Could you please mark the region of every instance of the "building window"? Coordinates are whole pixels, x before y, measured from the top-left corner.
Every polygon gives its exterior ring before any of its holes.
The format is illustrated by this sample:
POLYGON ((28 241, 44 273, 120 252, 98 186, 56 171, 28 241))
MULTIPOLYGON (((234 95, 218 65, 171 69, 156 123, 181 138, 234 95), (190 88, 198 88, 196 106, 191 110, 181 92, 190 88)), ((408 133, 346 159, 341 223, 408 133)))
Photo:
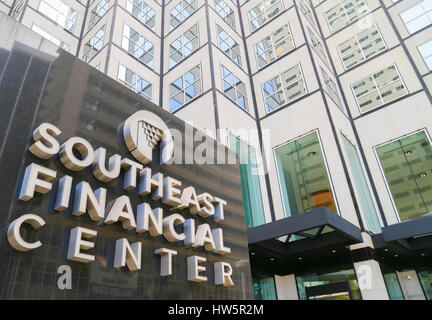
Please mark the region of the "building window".
POLYGON ((107 0, 101 0, 93 10, 91 11, 90 16, 88 27, 88 31, 89 30, 94 27, 93 26, 97 24, 99 20, 103 17, 108 10, 109 6, 109 1, 107 0))
POLYGON ((218 44, 219 48, 227 54, 230 58, 233 61, 240 66, 242 66, 241 59, 240 51, 240 47, 238 43, 231 38, 219 25, 217 25, 218 37, 218 44))
POLYGON ((363 61, 365 61, 383 51, 387 48, 385 43, 376 25, 368 29, 348 40, 344 42, 337 47, 345 69, 349 69, 363 61))
POLYGON ((174 41, 170 45, 170 55, 169 66, 170 68, 174 66, 191 54, 199 47, 198 24, 196 24, 181 35, 174 41))
POLYGON ((432 0, 425 0, 405 11, 400 14, 401 18, 410 34, 414 33, 428 26, 432 23, 432 0))
POLYGON ((368 230, 376 234, 381 232, 381 226, 379 221, 378 216, 363 169, 356 147, 343 135, 341 135, 345 151, 351 171, 355 188, 357 192, 358 198, 358 202, 366 219, 368 230))
POLYGON ((325 207, 337 213, 336 205, 329 179, 325 162, 317 131, 275 148, 275 155, 285 214, 288 217, 303 213, 321 207, 325 207))
POLYGON ((401 221, 414 219, 432 214, 432 181, 431 177, 432 159, 432 146, 430 140, 425 131, 421 131, 399 139, 376 148, 376 152, 395 206, 401 221))
POLYGON ((230 134, 229 137, 229 142, 230 148, 237 152, 239 161, 241 184, 243 199, 243 205, 246 223, 247 228, 251 228, 265 223, 264 211, 261 192, 261 187, 260 183, 256 153, 255 149, 234 135, 230 134))
POLYGON ((356 20, 361 16, 368 12, 369 10, 365 0, 340 0, 338 5, 327 11, 325 14, 331 32, 335 32, 339 30, 350 23, 356 20))
POLYGON ((311 10, 309 6, 305 1, 301 0, 297 0, 297 4, 301 13, 302 13, 312 26, 316 27, 314 18, 313 18, 311 10))
POLYGON ((326 92, 337 105, 338 107, 342 109, 342 104, 341 100, 339 96, 339 91, 337 86, 334 81, 330 78, 323 68, 321 68, 322 73, 323 75, 324 85, 324 89, 326 92))
POLYGON ((104 26, 85 44, 84 49, 83 59, 85 62, 89 62, 101 49, 103 45, 104 39, 104 30, 105 26, 104 26))
POLYGON ((230 25, 234 30, 236 29, 236 25, 234 12, 228 4, 223 0, 215 0, 215 9, 216 11, 222 19, 230 25))
POLYGON ((265 103, 267 113, 273 111, 290 102, 297 99, 307 93, 307 90, 304 81, 300 65, 298 64, 283 72, 274 78, 262 85, 263 92, 265 103))
POLYGON ((417 47, 424 60, 429 70, 432 71, 432 40, 431 40, 417 47))
POLYGON ((127 0, 126 7, 127 10, 135 17, 145 25, 149 28, 154 31, 155 29, 155 24, 156 14, 154 9, 150 7, 147 3, 142 0, 127 0))
POLYGON ((288 52, 294 49, 294 44, 291 32, 288 25, 285 25, 277 30, 267 37, 261 41, 255 44, 255 50, 258 67, 259 69, 288 52))
POLYGON ((319 37, 318 37, 313 33, 309 27, 308 30, 312 47, 314 50, 322 60, 324 62, 327 64, 328 62, 324 47, 319 37))
POLYGON ((170 85, 170 111, 173 112, 185 104, 197 97, 202 92, 201 67, 202 66, 198 65, 192 69, 172 83, 170 85))
POLYGON ((118 77, 118 81, 133 91, 141 95, 147 99, 151 101, 152 99, 152 85, 148 82, 140 77, 130 70, 121 65, 119 65, 118 77))
POLYGON ((197 5, 196 0, 181 0, 179 4, 173 8, 170 12, 170 30, 174 29, 175 28, 183 21, 187 18, 197 9, 197 5))
POLYGON ((248 106, 248 102, 246 89, 246 85, 241 81, 231 72, 226 68, 222 65, 222 81, 224 94, 235 103, 244 109, 248 111, 249 110, 248 106))
POLYGON ((68 51, 70 50, 70 45, 67 44, 61 41, 53 36, 47 32, 43 30, 37 26, 33 24, 31 29, 46 39, 52 42, 56 45, 63 49, 63 50, 68 51))
POLYGON ((58 0, 41 0, 39 4, 38 11, 45 15, 49 18, 57 23, 70 32, 73 32, 75 25, 77 17, 77 12, 62 2, 58 0))
POLYGON ((126 50, 144 63, 149 67, 152 68, 154 67, 154 58, 153 56, 154 52, 154 48, 153 44, 130 27, 124 23, 122 44, 122 48, 126 50))
POLYGON ((260 4, 259 4, 251 10, 248 13, 251 30, 253 31, 257 29, 263 25, 263 24, 272 19, 282 12, 284 9, 283 4, 281 0, 261 0, 260 4))
POLYGON ((365 112, 375 108, 407 94, 408 92, 403 83, 395 64, 375 73, 372 75, 352 85, 352 87, 356 100, 361 112, 365 112))

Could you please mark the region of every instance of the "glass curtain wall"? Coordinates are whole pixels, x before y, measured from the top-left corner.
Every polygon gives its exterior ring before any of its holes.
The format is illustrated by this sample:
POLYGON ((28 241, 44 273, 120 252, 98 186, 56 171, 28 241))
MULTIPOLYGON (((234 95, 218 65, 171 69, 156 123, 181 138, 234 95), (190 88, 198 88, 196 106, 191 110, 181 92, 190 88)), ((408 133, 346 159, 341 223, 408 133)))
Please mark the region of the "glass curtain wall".
POLYGON ((253 291, 255 300, 277 300, 277 296, 276 291, 274 277, 270 276, 255 276, 257 277, 253 277, 253 291))
POLYGON ((380 233, 381 231, 380 223, 377 214, 372 198, 362 166, 356 149, 345 136, 341 135, 347 156, 351 171, 361 207, 365 216, 366 220, 368 226, 370 231, 374 233, 380 233))
POLYGON ((382 264, 380 264, 380 268, 382 272, 384 280, 390 300, 404 300, 404 298, 396 272, 394 271, 390 268, 382 264))
POLYGON ((424 271, 418 272, 418 275, 425 294, 426 299, 428 300, 432 300, 432 270, 426 270, 428 271, 424 271))
POLYGON ((420 131, 416 133, 386 144, 376 148, 376 152, 382 168, 395 205, 401 221, 414 219, 432 214, 432 147, 428 137, 425 131, 420 131))
POLYGON ((238 153, 242 190, 244 211, 247 228, 251 228, 265 223, 264 213, 258 169, 256 154, 255 149, 244 142, 234 135, 230 134, 229 137, 230 148, 234 150, 238 153))
POLYGON ((275 149, 275 155, 282 195, 285 208, 285 215, 288 217, 320 207, 326 207, 337 213, 336 204, 329 179, 317 132, 316 131, 296 140, 283 145, 275 149))

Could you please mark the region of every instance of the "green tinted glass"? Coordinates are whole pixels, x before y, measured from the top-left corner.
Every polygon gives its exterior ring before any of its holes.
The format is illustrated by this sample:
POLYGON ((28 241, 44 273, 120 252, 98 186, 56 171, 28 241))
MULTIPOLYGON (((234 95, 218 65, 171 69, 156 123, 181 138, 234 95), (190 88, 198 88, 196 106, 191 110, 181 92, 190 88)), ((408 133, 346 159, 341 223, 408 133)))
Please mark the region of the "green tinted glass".
POLYGON ((430 176, 432 173, 432 146, 424 130, 376 148, 377 153, 388 185, 401 220, 403 221, 418 218, 432 213, 432 180, 430 176))
POLYGON ((275 153, 282 194, 285 207, 285 212, 286 216, 290 216, 308 211, 321 207, 326 207, 337 213, 336 205, 325 164, 319 141, 317 131, 275 149, 275 153))
POLYGON ((236 137, 230 134, 230 147, 238 153, 239 161, 242 190, 243 200, 243 204, 245 215, 246 225, 248 229, 265 223, 264 213, 258 169, 256 154, 255 149, 250 146, 236 137))

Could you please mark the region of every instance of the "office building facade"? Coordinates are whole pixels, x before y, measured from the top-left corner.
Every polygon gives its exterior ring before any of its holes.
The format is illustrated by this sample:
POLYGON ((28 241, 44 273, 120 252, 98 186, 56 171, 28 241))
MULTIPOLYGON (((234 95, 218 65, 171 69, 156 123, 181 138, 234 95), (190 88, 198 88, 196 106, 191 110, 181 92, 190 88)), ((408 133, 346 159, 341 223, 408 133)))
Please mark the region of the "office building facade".
POLYGON ((207 0, 95 0, 88 3, 74 0, 5 1, 0 2, 0 10, 127 87, 238 152, 241 163, 242 190, 255 297, 259 299, 431 299, 432 267, 431 233, 432 189, 432 0, 207 0))

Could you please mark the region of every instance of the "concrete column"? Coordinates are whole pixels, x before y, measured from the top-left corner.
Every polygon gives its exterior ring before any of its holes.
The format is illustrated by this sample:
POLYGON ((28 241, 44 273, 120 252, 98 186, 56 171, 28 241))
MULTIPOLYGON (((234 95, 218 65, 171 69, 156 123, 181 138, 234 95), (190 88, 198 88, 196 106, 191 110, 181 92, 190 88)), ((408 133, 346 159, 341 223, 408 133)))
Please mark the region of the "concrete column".
POLYGON ((276 289, 278 300, 299 300, 296 283, 295 274, 290 274, 292 275, 280 276, 276 275, 274 276, 275 280, 276 289))
POLYGON ((388 292, 387 291, 382 273, 378 262, 374 260, 363 261, 354 263, 354 267, 356 274, 359 286, 363 300, 389 300, 388 292))
POLYGON ((407 270, 409 271, 397 272, 396 273, 398 277, 403 294, 406 300, 426 300, 425 296, 416 272, 415 270, 407 270))

